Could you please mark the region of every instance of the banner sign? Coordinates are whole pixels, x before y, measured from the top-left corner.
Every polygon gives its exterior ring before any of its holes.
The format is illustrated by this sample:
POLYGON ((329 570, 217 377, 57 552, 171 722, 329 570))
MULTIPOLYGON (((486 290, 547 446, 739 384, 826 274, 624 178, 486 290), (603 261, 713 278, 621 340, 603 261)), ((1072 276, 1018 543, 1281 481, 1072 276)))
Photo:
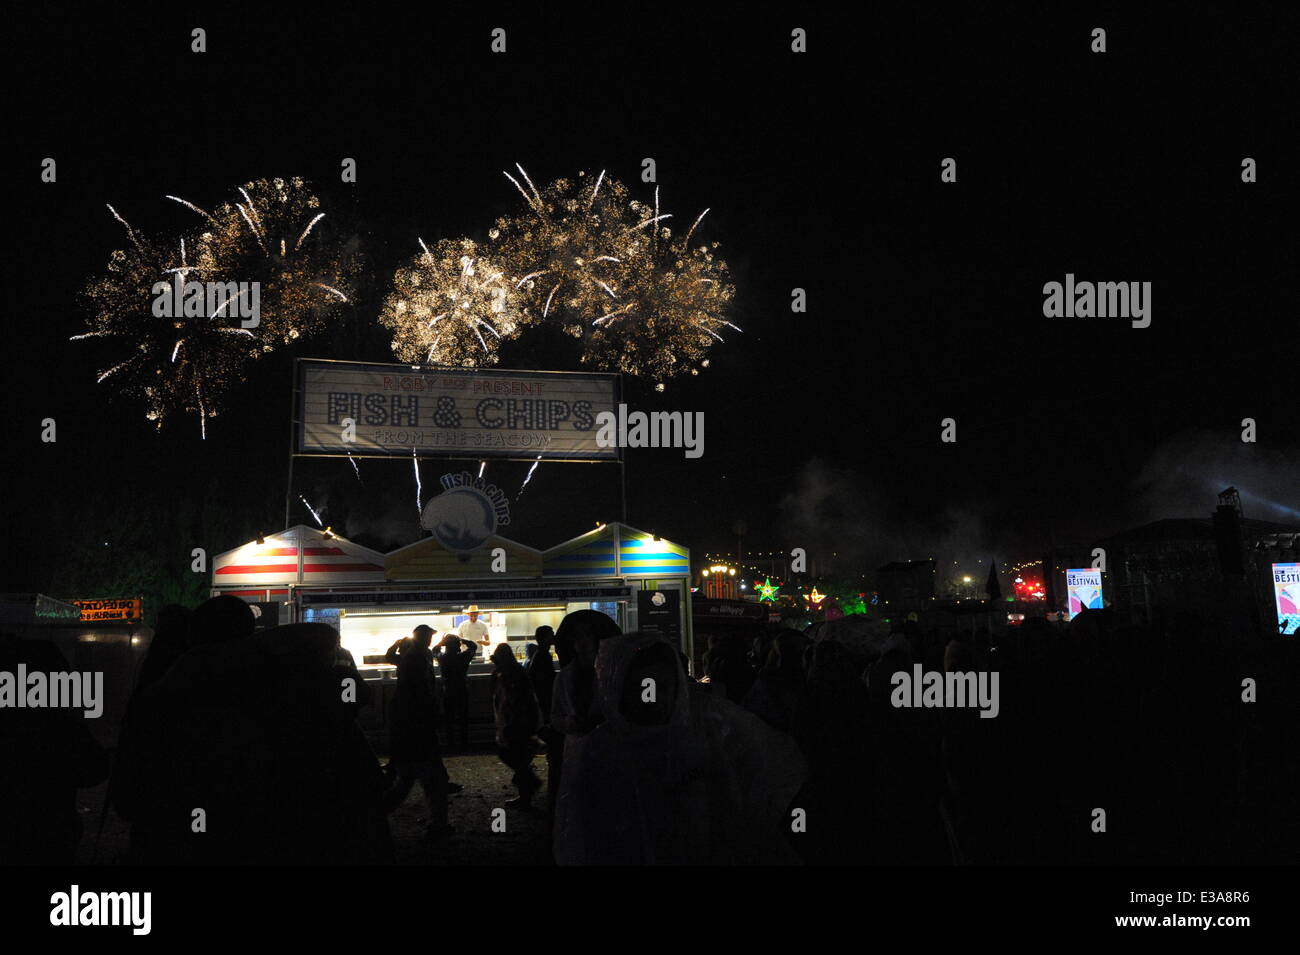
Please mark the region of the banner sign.
POLYGON ((107 599, 71 599, 67 602, 79 608, 81 622, 134 622, 142 619, 142 598, 109 598, 107 599))
POLYGON ((1300 563, 1278 563, 1272 565, 1274 592, 1277 610, 1279 629, 1279 634, 1300 634, 1300 563))
POLYGON ((619 376, 610 374, 470 369, 306 360, 298 361, 296 453, 366 457, 416 454, 429 457, 508 458, 523 460, 619 460, 619 448, 598 446, 596 417, 602 412, 618 413, 619 376))
POLYGON ((1066 569, 1066 577, 1068 604, 1068 619, 1072 619, 1084 610, 1091 609, 1103 609, 1101 570, 1092 568, 1066 569))

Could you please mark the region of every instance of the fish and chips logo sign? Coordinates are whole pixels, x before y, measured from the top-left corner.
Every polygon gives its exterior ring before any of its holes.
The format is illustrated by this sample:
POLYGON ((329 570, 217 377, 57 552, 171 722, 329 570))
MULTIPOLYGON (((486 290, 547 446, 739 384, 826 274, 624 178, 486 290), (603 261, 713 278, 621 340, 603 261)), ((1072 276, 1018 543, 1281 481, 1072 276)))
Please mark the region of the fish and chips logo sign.
POLYGON ((528 460, 619 461, 622 452, 619 446, 598 440, 597 417, 603 413, 613 414, 619 407, 619 377, 611 374, 472 369, 324 361, 299 359, 297 378, 296 453, 362 456, 407 455, 528 460))
POLYGON ((80 621, 85 622, 105 622, 112 621, 129 622, 142 620, 142 598, 110 598, 108 599, 73 599, 66 601, 80 609, 80 621))
POLYGON ((497 529, 510 523, 509 501, 507 495, 495 485, 465 471, 443 475, 439 482, 445 490, 430 500, 425 506, 420 522, 445 549, 458 554, 469 554, 481 547, 496 533, 497 529))

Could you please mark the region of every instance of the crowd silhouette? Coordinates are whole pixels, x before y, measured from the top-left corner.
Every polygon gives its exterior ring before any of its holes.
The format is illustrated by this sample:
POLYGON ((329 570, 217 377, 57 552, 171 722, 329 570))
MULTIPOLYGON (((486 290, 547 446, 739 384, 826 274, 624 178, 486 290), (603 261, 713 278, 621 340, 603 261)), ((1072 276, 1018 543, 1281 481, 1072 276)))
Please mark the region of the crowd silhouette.
MULTIPOLYGON (((1300 829, 1289 810, 1296 784, 1300 664, 1294 640, 1240 640, 1192 617, 1128 626, 1106 611, 1087 611, 1066 625, 1031 619, 1002 633, 955 634, 902 621, 879 646, 843 644, 823 625, 802 632, 764 628, 709 640, 698 681, 688 676, 679 649, 651 634, 625 633, 603 612, 568 613, 555 633, 541 627, 523 665, 504 644, 491 653, 496 754, 513 775, 512 811, 548 814, 554 859, 561 864, 1162 864, 1294 861, 1300 829), (1000 673, 1000 713, 986 720, 973 708, 901 708, 891 702, 891 676, 918 663, 927 671, 1000 673), (545 754, 546 793, 533 763, 545 754)), ((476 645, 422 626, 388 650, 397 672, 385 768, 356 720, 375 697, 331 626, 299 623, 256 632, 248 604, 224 595, 193 609, 163 608, 111 760, 73 712, 44 709, 0 709, 0 814, 4 863, 68 863, 82 837, 75 792, 108 780, 108 804, 131 825, 129 861, 144 864, 368 864, 395 860, 387 816, 421 784, 431 853, 453 832, 448 820, 449 781, 438 731, 465 747, 463 692, 476 645)), ((69 668, 51 644, 0 637, 0 670, 69 668)))

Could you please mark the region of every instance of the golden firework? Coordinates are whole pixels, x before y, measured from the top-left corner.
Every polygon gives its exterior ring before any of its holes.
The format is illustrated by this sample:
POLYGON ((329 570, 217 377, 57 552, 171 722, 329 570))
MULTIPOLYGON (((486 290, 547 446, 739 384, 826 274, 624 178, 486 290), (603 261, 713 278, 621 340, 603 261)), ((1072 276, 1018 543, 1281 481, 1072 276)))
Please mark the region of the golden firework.
POLYGON ((356 239, 345 241, 328 231, 320 201, 302 178, 255 180, 237 188, 238 197, 221 205, 211 214, 185 200, 169 196, 204 217, 207 229, 197 238, 196 263, 204 273, 228 281, 260 282, 261 322, 257 335, 265 352, 278 343, 287 344, 320 330, 352 297, 363 264, 356 239))
POLYGON ((208 280, 187 250, 193 245, 182 237, 173 245, 153 241, 139 234, 109 206, 110 212, 125 226, 130 244, 111 253, 105 275, 91 281, 84 292, 90 304, 89 330, 71 339, 107 338, 124 340, 130 347, 130 354, 99 374, 98 381, 117 385, 122 393, 144 398, 147 417, 161 427, 165 418, 179 411, 199 414, 201 430, 206 436, 206 418, 214 416, 221 398, 235 382, 241 380, 245 363, 258 355, 255 336, 246 329, 231 326, 230 318, 222 316, 167 314, 157 307, 159 283, 174 287, 174 283, 208 280))
POLYGON ((475 243, 468 239, 439 241, 431 250, 421 241, 422 252, 395 273, 392 293, 387 296, 379 321, 394 332, 392 347, 395 355, 402 361, 469 367, 496 364, 500 342, 514 338, 529 319, 519 308, 519 299, 505 270, 482 256, 475 243))
POLYGON ((526 295, 528 311, 543 319, 556 319, 573 330, 579 322, 589 322, 618 303, 629 260, 640 254, 649 241, 650 217, 639 223, 634 217, 645 210, 630 200, 623 184, 605 177, 603 172, 593 180, 581 171, 576 180, 559 179, 539 191, 520 167, 519 172, 527 188, 506 172, 528 203, 527 211, 517 217, 501 217, 488 235, 492 241, 491 254, 509 270, 517 290, 526 295))
POLYGON ((716 256, 717 243, 690 248, 686 241, 674 241, 669 229, 662 227, 648 254, 635 259, 628 275, 623 305, 593 320, 587 342, 587 363, 604 369, 620 371, 654 380, 661 386, 667 380, 708 367, 708 350, 722 339, 724 329, 741 330, 727 318, 735 292, 726 263, 716 256))
POLYGON ((655 379, 662 391, 662 381, 707 367, 707 352, 724 328, 739 329, 727 319, 734 293, 726 263, 716 256, 717 243, 691 248, 690 241, 707 208, 679 240, 665 224, 672 215, 660 213, 657 188, 653 206, 631 198, 625 186, 601 173, 593 179, 581 171, 575 180, 560 179, 539 190, 519 166, 522 182, 506 173, 528 204, 525 213, 500 219, 490 234, 492 256, 506 267, 516 290, 525 297, 525 313, 531 318, 552 322, 582 341, 582 364, 655 379))
POLYGON ((210 213, 185 199, 167 196, 202 217, 204 231, 163 242, 143 237, 109 206, 110 211, 126 229, 129 245, 113 252, 105 275, 91 282, 86 291, 91 307, 90 330, 73 338, 124 338, 132 344, 132 354, 100 374, 99 381, 112 380, 124 392, 145 397, 148 418, 159 425, 178 410, 198 413, 202 433, 228 390, 243 379, 247 361, 315 331, 349 298, 362 262, 354 241, 342 242, 325 230, 319 201, 301 178, 252 181, 237 189, 238 198, 210 213), (198 282, 206 288, 194 299, 181 286, 198 282), (171 306, 160 309, 160 290, 171 306))

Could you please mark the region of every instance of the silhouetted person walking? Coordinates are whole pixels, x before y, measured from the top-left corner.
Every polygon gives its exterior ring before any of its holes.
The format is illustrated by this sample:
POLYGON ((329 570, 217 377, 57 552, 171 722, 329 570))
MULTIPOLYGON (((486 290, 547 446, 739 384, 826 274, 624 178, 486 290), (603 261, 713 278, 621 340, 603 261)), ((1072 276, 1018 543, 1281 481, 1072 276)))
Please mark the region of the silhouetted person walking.
POLYGON ((411 638, 397 642, 387 651, 386 658, 397 666, 398 683, 392 714, 390 760, 397 768, 396 780, 388 792, 385 803, 390 812, 402 805, 416 781, 421 784, 429 809, 428 836, 437 837, 451 831, 447 821, 448 777, 441 758, 436 731, 436 702, 430 645, 434 632, 430 627, 422 625, 415 628, 411 638))
POLYGON ((531 765, 534 754, 532 738, 538 729, 539 719, 536 699, 527 674, 516 659, 508 644, 498 644, 491 657, 496 668, 493 693, 497 743, 500 760, 515 771, 512 780, 519 793, 518 798, 507 801, 507 806, 531 809, 531 797, 541 786, 541 781, 532 771, 531 765))
POLYGON ((463 750, 469 747, 469 730, 468 671, 478 652, 478 645, 449 632, 442 640, 433 654, 441 674, 448 749, 456 745, 455 740, 459 735, 459 748, 463 750))
POLYGON ((555 640, 554 632, 550 626, 541 626, 535 632, 535 648, 525 667, 542 715, 543 723, 549 724, 549 718, 555 674, 554 662, 551 655, 551 649, 555 640))

